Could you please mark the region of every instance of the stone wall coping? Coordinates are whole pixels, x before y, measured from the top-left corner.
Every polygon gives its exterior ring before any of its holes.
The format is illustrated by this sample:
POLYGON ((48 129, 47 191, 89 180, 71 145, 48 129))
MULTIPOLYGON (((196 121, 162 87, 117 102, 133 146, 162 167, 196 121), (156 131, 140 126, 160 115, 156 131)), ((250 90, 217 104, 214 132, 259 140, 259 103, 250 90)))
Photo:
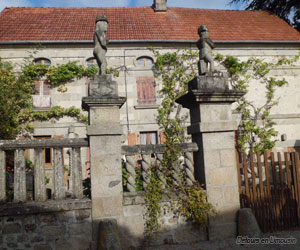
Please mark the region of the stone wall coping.
MULTIPOLYGON (((145 203, 145 192, 143 191, 139 191, 137 192, 123 192, 123 204, 124 206, 137 205, 144 205, 145 203)), ((163 196, 160 202, 167 202, 174 201, 178 200, 178 194, 170 191, 170 192, 165 191, 163 194, 163 196)))
MULTIPOLYGON (((146 154, 160 153, 164 153, 165 144, 155 144, 153 145, 136 145, 132 146, 124 145, 121 147, 121 153, 124 155, 146 154)), ((184 143, 180 145, 180 149, 184 152, 193 152, 198 151, 198 147, 196 143, 184 143)))
POLYGON ((212 89, 204 89, 200 90, 192 90, 187 93, 176 100, 176 102, 180 104, 184 107, 187 108, 191 108, 197 104, 202 103, 225 103, 230 104, 239 100, 245 93, 244 91, 230 90, 221 91, 217 91, 212 89))
POLYGON ((89 143, 87 138, 65 138, 61 139, 49 139, 27 140, 0 140, 0 150, 24 149, 43 148, 52 148, 59 147, 57 148, 67 147, 71 148, 72 147, 88 147, 89 143))
POLYGON ((8 203, 0 204, 0 216, 11 216, 29 214, 47 213, 52 212, 57 212, 74 210, 87 209, 91 209, 92 207, 92 203, 90 199, 75 199, 71 200, 61 200, 59 201, 51 200, 44 202, 10 203, 8 203))
POLYGON ((126 97, 112 97, 94 96, 89 96, 87 97, 83 97, 82 100, 82 107, 83 109, 88 111, 90 107, 98 107, 105 106, 103 107, 114 106, 118 106, 120 109, 126 100, 126 97))

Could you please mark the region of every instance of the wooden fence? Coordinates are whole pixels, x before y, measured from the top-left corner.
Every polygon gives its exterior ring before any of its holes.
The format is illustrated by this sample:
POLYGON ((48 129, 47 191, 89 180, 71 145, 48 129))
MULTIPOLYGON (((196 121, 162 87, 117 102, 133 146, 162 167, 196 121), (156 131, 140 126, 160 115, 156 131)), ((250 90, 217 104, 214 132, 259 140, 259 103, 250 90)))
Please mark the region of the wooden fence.
POLYGON ((24 140, 0 141, 0 201, 7 201, 7 180, 6 157, 8 151, 14 151, 13 182, 13 202, 26 202, 27 198, 26 193, 26 163, 25 150, 31 149, 34 150, 34 158, 33 162, 34 168, 34 188, 33 201, 47 201, 45 179, 44 156, 44 149, 50 148, 53 152, 53 198, 57 200, 66 199, 66 194, 64 178, 64 171, 63 148, 70 148, 70 169, 71 185, 70 190, 72 198, 83 198, 82 172, 81 165, 81 147, 88 147, 88 140, 81 138, 75 138, 73 139, 57 139, 35 140, 24 140))
POLYGON ((300 210, 300 172, 299 155, 297 152, 287 153, 276 153, 271 153, 262 155, 256 154, 251 154, 248 156, 245 154, 239 154, 237 158, 237 165, 241 208, 249 207, 253 209, 257 220, 260 227, 263 232, 271 232, 284 230, 299 226, 300 210))

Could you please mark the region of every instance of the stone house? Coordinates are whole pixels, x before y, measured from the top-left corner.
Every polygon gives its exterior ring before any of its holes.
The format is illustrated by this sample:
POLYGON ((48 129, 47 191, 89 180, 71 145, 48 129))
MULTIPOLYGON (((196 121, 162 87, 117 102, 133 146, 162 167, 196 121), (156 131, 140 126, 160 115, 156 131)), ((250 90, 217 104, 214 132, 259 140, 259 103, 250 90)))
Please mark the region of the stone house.
MULTIPOLYGON (((196 42, 199 38, 196 29, 203 24, 207 25, 210 31, 210 35, 216 46, 214 53, 237 56, 242 60, 254 56, 270 60, 283 56, 291 57, 299 54, 300 44, 300 34, 285 22, 277 17, 263 11, 246 11, 212 10, 181 8, 168 8, 165 1, 154 0, 152 7, 98 8, 5 8, 0 15, 0 57, 15 64, 20 64, 24 59, 29 59, 36 63, 42 63, 55 65, 77 60, 79 64, 87 66, 95 64, 93 56, 93 37, 96 15, 105 14, 109 20, 108 37, 110 41, 108 48, 107 57, 109 67, 120 67, 120 76, 115 79, 118 84, 120 96, 124 96, 128 99, 126 103, 121 109, 121 122, 123 126, 123 143, 131 145, 136 144, 154 144, 163 142, 163 134, 156 122, 156 112, 160 102, 160 98, 157 92, 160 86, 159 80, 155 78, 153 68, 154 57, 149 47, 155 48, 162 52, 171 51, 179 49, 196 49, 196 42)), ((285 66, 270 73, 276 76, 284 76, 290 84, 275 95, 281 98, 280 105, 273 109, 272 117, 275 119, 280 136, 285 134, 292 145, 299 138, 300 106, 298 102, 299 90, 298 85, 300 74, 300 62, 293 66, 285 66)), ((36 86, 38 95, 32 96, 37 109, 46 110, 52 106, 59 105, 65 107, 75 106, 81 108, 81 98, 88 95, 88 86, 90 79, 75 80, 67 84, 68 91, 64 93, 58 92, 56 88, 51 88, 41 79, 36 86)), ((70 126, 74 126, 74 132, 80 137, 86 137, 86 125, 77 122, 70 118, 65 118, 55 122, 36 123, 33 136, 37 138, 58 138, 67 137, 70 126)), ((259 102, 265 97, 259 82, 253 82, 249 96, 252 100, 259 102)), ((51 165, 51 153, 45 160, 45 165, 51 165)), ((223 70, 218 64, 218 70, 223 70)), ((88 167, 88 158, 85 163, 88 167)))

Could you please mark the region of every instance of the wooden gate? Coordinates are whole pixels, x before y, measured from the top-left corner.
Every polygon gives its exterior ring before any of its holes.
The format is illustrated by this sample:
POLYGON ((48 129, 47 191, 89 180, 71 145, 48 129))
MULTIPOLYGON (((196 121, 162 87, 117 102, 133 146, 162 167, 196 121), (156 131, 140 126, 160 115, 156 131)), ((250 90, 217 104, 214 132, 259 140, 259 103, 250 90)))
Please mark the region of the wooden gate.
POLYGON ((252 208, 254 212, 259 225, 263 232, 271 232, 294 228, 299 226, 300 210, 300 172, 299 155, 297 152, 287 153, 276 153, 271 153, 262 155, 256 154, 251 154, 248 156, 245 154, 238 154, 237 161, 238 176, 240 197, 241 208, 252 208))

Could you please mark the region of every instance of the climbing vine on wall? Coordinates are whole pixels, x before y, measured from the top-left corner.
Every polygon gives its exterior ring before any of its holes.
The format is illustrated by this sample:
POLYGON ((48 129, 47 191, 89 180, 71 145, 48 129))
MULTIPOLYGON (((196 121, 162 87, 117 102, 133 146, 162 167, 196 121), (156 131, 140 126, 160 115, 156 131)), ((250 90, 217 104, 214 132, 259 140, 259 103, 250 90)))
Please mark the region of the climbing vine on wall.
POLYGON ((245 61, 241 61, 234 57, 230 56, 225 57, 219 54, 215 57, 228 71, 230 83, 233 89, 244 90, 247 94, 252 80, 256 80, 259 84, 260 89, 265 95, 264 101, 260 105, 250 100, 247 95, 243 97, 238 101, 236 109, 241 115, 241 120, 238 129, 238 135, 237 140, 239 151, 243 152, 247 151, 254 152, 260 152, 262 153, 274 147, 275 143, 275 137, 278 133, 274 128, 275 122, 270 116, 271 109, 279 104, 279 98, 275 98, 275 91, 279 88, 289 84, 284 77, 277 78, 271 75, 270 71, 285 65, 292 65, 299 59, 299 55, 289 59, 282 57, 272 62, 266 62, 265 60, 252 57, 245 61))
MULTIPOLYGON (((159 92, 162 98, 162 103, 158 110, 157 121, 163 131, 164 129, 166 139, 164 156, 160 167, 154 166, 150 169, 150 182, 145 193, 147 209, 146 214, 147 219, 146 224, 146 231, 149 235, 159 229, 159 218, 161 214, 161 208, 159 204, 164 190, 172 190, 179 194, 177 205, 177 210, 179 214, 196 222, 202 225, 206 222, 207 215, 213 212, 212 204, 206 203, 205 193, 199 183, 195 182, 192 186, 187 186, 184 180, 184 172, 181 172, 181 177, 179 182, 175 183, 172 178, 174 175, 174 169, 180 165, 179 159, 182 155, 179 145, 184 141, 184 128, 183 124, 186 118, 181 112, 181 107, 176 104, 175 100, 187 91, 187 83, 197 75, 197 66, 198 51, 188 50, 180 50, 163 54, 156 50, 151 49, 156 56, 155 69, 156 75, 161 79, 162 86, 159 92), (158 176, 159 172, 164 174, 166 187, 163 189, 158 176)), ((275 90, 287 84, 287 82, 284 78, 278 79, 269 75, 270 71, 275 68, 284 65, 292 65, 298 58, 298 56, 292 59, 281 58, 274 62, 266 62, 262 59, 252 58, 242 62, 237 58, 230 56, 225 57, 218 54, 215 59, 228 70, 229 80, 232 88, 245 91, 247 93, 252 80, 256 80, 261 83, 266 95, 265 103, 260 106, 250 101, 246 94, 238 103, 237 109, 241 114, 241 121, 238 130, 238 144, 241 151, 245 151, 247 148, 256 152, 263 152, 275 146, 273 137, 277 134, 274 128, 275 123, 270 117, 270 112, 273 107, 278 104, 279 100, 275 98, 275 90), (262 121, 261 125, 257 122, 262 121)))
POLYGON ((33 64, 30 62, 25 61, 21 68, 22 69, 15 70, 12 64, 8 62, 4 62, 0 57, 0 112, 1 116, 0 123, 0 139, 14 139, 17 135, 31 132, 33 128, 32 122, 37 121, 47 121, 53 119, 59 119, 65 116, 72 117, 82 122, 87 122, 87 117, 83 115, 79 109, 75 107, 66 108, 55 106, 46 111, 36 111, 33 105, 32 96, 35 92, 35 80, 42 79, 51 82, 51 88, 58 87, 58 91, 66 92, 65 84, 76 78, 91 77, 95 75, 98 70, 94 67, 89 67, 85 68, 75 62, 71 62, 56 66, 48 66, 41 64, 33 64))
POLYGON ((160 226, 159 220, 162 212, 161 201, 163 195, 171 195, 171 191, 178 194, 178 201, 172 204, 172 211, 202 225, 206 224, 206 216, 212 212, 212 207, 205 199, 205 193, 202 187, 196 181, 192 186, 188 186, 185 182, 185 175, 184 170, 180 171, 174 171, 180 169, 181 164, 180 159, 183 155, 179 145, 184 142, 185 136, 185 129, 183 124, 187 117, 181 111, 181 106, 176 104, 175 100, 186 92, 187 88, 187 83, 195 76, 197 68, 194 62, 197 55, 196 51, 188 50, 183 50, 161 54, 156 50, 152 50, 156 57, 155 68, 155 72, 160 79, 162 84, 159 93, 163 99, 161 105, 158 109, 157 121, 161 128, 165 134, 165 151, 159 165, 154 165, 149 169, 150 181, 145 192, 146 210, 146 234, 149 235, 159 230, 160 226), (164 179, 163 184, 159 179, 164 179))

